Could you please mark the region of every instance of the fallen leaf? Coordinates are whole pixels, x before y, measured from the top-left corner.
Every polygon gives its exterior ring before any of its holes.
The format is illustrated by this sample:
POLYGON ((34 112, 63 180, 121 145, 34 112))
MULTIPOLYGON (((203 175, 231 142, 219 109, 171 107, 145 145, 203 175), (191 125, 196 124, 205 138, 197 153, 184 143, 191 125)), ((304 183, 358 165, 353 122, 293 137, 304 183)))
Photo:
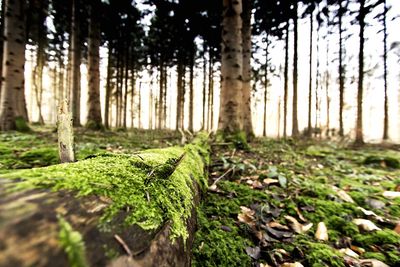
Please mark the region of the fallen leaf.
POLYGON ((326 241, 328 240, 328 231, 326 226, 324 222, 319 222, 317 228, 315 235, 315 237, 317 240, 326 241))
POLYGON ((304 217, 296 205, 295 210, 298 216, 301 221, 306 222, 307 221, 304 217))
POLYGON ((332 186, 332 188, 337 194, 339 198, 346 202, 351 203, 355 203, 353 199, 352 200, 351 196, 346 193, 346 192, 339 188, 335 186, 332 186))
POLYGON ((350 248, 354 251, 359 254, 364 254, 366 252, 365 249, 352 245, 351 246, 350 248))
POLYGON ((279 266, 282 267, 304 267, 301 263, 297 262, 293 263, 284 263, 281 265, 279 266))
POLYGON ((281 175, 279 175, 278 178, 279 183, 282 188, 287 188, 287 178, 285 176, 281 175))
POLYGON ((261 253, 260 247, 256 246, 258 247, 246 247, 245 250, 247 254, 248 255, 252 258, 256 260, 260 259, 261 253))
POLYGON ((237 217, 240 222, 247 224, 251 226, 253 226, 255 225, 255 221, 254 217, 255 211, 252 210, 246 207, 242 206, 240 207, 241 211, 241 212, 237 217))
POLYGON ((274 184, 280 183, 279 182, 277 179, 267 178, 263 180, 263 183, 267 185, 274 184))
POLYGON ((272 267, 270 265, 266 264, 260 263, 260 267, 272 267))
POLYGON ((291 224, 291 228, 297 233, 301 234, 306 232, 311 229, 311 228, 313 225, 312 223, 308 223, 304 225, 298 222, 297 219, 291 216, 286 215, 286 216, 283 217, 288 220, 291 224))
POLYGON ((222 225, 220 228, 222 228, 220 229, 226 232, 232 232, 232 229, 230 227, 222 225))
POLYGON ((374 259, 362 259, 361 261, 360 259, 361 266, 370 267, 390 267, 390 266, 378 260, 374 259))
POLYGON ((359 255, 355 252, 349 248, 342 248, 344 249, 340 249, 339 252, 350 257, 355 258, 359 258, 359 255))
POLYGON ((252 185, 253 189, 262 189, 263 187, 262 183, 257 180, 255 181, 254 181, 252 185))
POLYGON ((361 210, 364 214, 364 215, 368 216, 373 217, 377 220, 381 222, 384 222, 385 221, 382 217, 377 215, 375 212, 368 210, 365 209, 361 207, 357 207, 357 209, 361 210))
POLYGON ((384 191, 382 195, 386 198, 391 199, 400 198, 400 192, 394 191, 384 191))
POLYGON ((375 225, 372 221, 364 219, 353 219, 353 221, 352 222, 356 224, 360 228, 365 231, 368 231, 381 230, 380 228, 375 225))
POLYGON ((272 221, 268 223, 269 228, 270 227, 275 228, 282 230, 289 230, 289 228, 285 225, 283 225, 277 222, 272 221))
POLYGON ((267 232, 276 238, 280 239, 284 238, 288 238, 292 236, 293 234, 292 232, 286 231, 277 230, 268 226, 265 226, 267 232))
POLYGON ((400 222, 398 222, 394 229, 395 232, 399 234, 400 234, 400 222))

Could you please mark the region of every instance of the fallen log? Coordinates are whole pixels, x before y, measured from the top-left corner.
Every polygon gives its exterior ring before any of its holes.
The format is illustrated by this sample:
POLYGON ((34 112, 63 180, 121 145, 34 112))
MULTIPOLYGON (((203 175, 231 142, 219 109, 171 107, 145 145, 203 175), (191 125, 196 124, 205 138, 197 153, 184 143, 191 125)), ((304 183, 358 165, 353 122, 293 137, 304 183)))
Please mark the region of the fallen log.
POLYGON ((190 252, 194 234, 196 221, 195 208, 199 201, 199 191, 206 188, 206 175, 205 168, 208 163, 209 151, 206 134, 200 134, 192 143, 182 147, 148 150, 131 155, 111 154, 97 155, 79 162, 62 164, 41 168, 11 172, 0 176, 0 267, 19 266, 70 266, 74 267, 93 266, 191 266, 190 252))

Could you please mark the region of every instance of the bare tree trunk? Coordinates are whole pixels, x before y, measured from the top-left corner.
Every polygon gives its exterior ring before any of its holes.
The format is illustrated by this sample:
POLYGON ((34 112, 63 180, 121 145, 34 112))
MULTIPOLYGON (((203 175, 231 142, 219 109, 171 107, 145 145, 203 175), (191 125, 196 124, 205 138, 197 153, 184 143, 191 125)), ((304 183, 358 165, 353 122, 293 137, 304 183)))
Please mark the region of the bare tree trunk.
POLYGON ((79 21, 80 13, 79 15, 80 0, 72 0, 72 5, 73 3, 72 9, 71 44, 72 57, 71 64, 71 82, 72 90, 71 88, 72 96, 72 103, 73 125, 76 126, 80 126, 80 98, 81 90, 80 85, 81 79, 80 75, 81 55, 81 50, 79 36, 79 21))
POLYGON ((312 108, 312 82, 313 70, 312 66, 313 62, 313 28, 314 20, 313 18, 314 14, 312 11, 310 14, 310 23, 309 50, 310 55, 309 58, 309 82, 308 103, 308 122, 307 133, 307 137, 311 138, 312 128, 311 118, 312 108))
POLYGON ((383 32, 384 36, 383 44, 384 46, 383 56, 384 72, 384 123, 383 136, 383 140, 385 140, 389 139, 389 124, 388 103, 388 86, 387 59, 387 15, 388 9, 386 0, 384 0, 383 26, 384 26, 383 32))
POLYGON ((286 22, 286 26, 285 33, 286 31, 285 42, 285 55, 284 76, 284 104, 283 125, 283 137, 286 138, 287 136, 287 119, 288 99, 288 85, 289 79, 288 75, 289 61, 289 22, 286 22))
POLYGON ((4 33, 5 38, 4 42, 2 76, 3 80, 1 97, 0 100, 0 130, 6 131, 16 129, 16 118, 20 117, 27 122, 27 114, 25 102, 24 85, 25 44, 25 10, 26 4, 25 0, 4 0, 5 4, 4 33))
POLYGON ((111 44, 109 44, 108 51, 108 64, 107 69, 106 88, 105 100, 104 125, 106 129, 109 129, 110 127, 110 120, 109 116, 110 112, 111 94, 112 89, 111 86, 112 66, 112 49, 111 44))
MULTIPOLYGON (((327 105, 326 110, 327 122, 326 127, 327 131, 326 132, 326 136, 329 137, 330 135, 330 96, 329 92, 330 86, 330 82, 329 63, 329 50, 330 48, 329 41, 327 42, 326 53, 326 73, 325 78, 326 100, 327 105)), ((328 38, 328 36, 325 37, 328 38)))
MULTIPOLYGON (((135 124, 134 126, 135 112, 134 114, 135 108, 135 96, 136 92, 135 91, 136 83, 136 79, 135 70, 132 69, 131 74, 131 128, 134 128, 135 124)), ((130 62, 133 63, 133 60, 130 62)), ((133 66, 132 64, 131 66, 133 66)))
MULTIPOLYGON (((2 70, 3 66, 2 64, 3 60, 4 42, 4 32, 5 12, 5 0, 2 0, 1 2, 1 6, 0 23, 0 63, 0 74, 4 73, 3 72, 2 70)), ((1 95, 1 94, 3 79, 0 79, 0 97, 1 95)))
POLYGON ((265 57, 266 59, 265 67, 264 88, 264 100, 263 119, 263 134, 264 138, 267 134, 266 132, 267 122, 267 103, 268 89, 269 81, 268 72, 269 65, 268 67, 269 57, 269 43, 270 45, 269 36, 267 32, 266 43, 265 57))
POLYGON ((123 115, 122 117, 123 121, 122 125, 125 130, 127 127, 127 117, 128 95, 129 89, 128 85, 129 81, 129 50, 127 47, 125 50, 125 55, 124 74, 124 94, 123 105, 122 109, 123 115))
POLYGON ((243 24, 242 31, 242 42, 243 48, 242 52, 243 56, 243 72, 242 81, 243 103, 243 128, 248 138, 254 137, 253 125, 252 123, 251 100, 251 57, 252 53, 251 34, 252 27, 251 26, 251 20, 252 4, 253 0, 242 0, 243 5, 242 20, 243 24))
POLYGON ((298 103, 298 92, 297 88, 298 84, 298 16, 297 11, 298 5, 297 1, 294 5, 294 19, 293 17, 294 25, 294 44, 293 65, 293 99, 292 120, 292 136, 296 138, 299 134, 298 123, 297 111, 298 103))
POLYGON ((188 130, 191 132, 195 131, 194 130, 193 119, 194 121, 194 78, 195 52, 193 48, 190 62, 190 74, 189 80, 190 78, 189 85, 189 121, 188 130))
POLYGON ((213 125, 214 117, 214 77, 213 60, 211 55, 210 53, 209 70, 209 74, 208 72, 209 77, 208 88, 208 100, 209 98, 208 113, 209 117, 208 122, 208 128, 209 130, 213 130, 214 128, 214 123, 213 125))
POLYGON ((98 7, 100 5, 99 0, 93 0, 90 12, 89 31, 89 37, 88 52, 89 56, 88 60, 89 64, 89 88, 88 109, 87 122, 86 126, 91 129, 98 130, 102 128, 101 106, 100 103, 100 58, 99 54, 100 44, 100 27, 98 15, 99 12, 98 7))
POLYGON ((207 79, 207 66, 206 53, 207 47, 204 41, 203 49, 204 51, 203 50, 204 55, 203 56, 203 89, 202 94, 203 92, 202 99, 202 129, 206 129, 206 111, 207 93, 207 83, 206 85, 207 79))
POLYGON ((241 109, 243 100, 242 87, 243 64, 242 45, 242 37, 241 33, 242 23, 241 15, 242 11, 242 4, 241 0, 237 1, 229 0, 223 0, 222 44, 221 75, 221 83, 220 110, 218 129, 226 135, 235 134, 243 129, 241 109))
POLYGON ((182 61, 179 57, 178 61, 177 72, 177 103, 176 122, 176 130, 183 128, 183 126, 181 122, 182 120, 183 111, 182 104, 182 98, 183 92, 182 92, 183 72, 183 66, 182 61))
POLYGON ((318 21, 318 25, 316 35, 317 33, 316 48, 316 60, 317 58, 316 66, 316 70, 315 89, 315 123, 314 127, 316 131, 315 134, 317 134, 317 129, 321 127, 319 127, 320 105, 320 98, 319 94, 320 86, 320 57, 319 59, 320 53, 320 44, 319 46, 320 40, 320 34, 321 22, 318 21))
POLYGON ((340 4, 339 9, 339 15, 338 13, 339 19, 339 136, 343 137, 344 135, 343 111, 344 109, 344 75, 343 54, 343 34, 342 21, 343 13, 342 0, 340 0, 339 3, 340 4))
POLYGON ((141 129, 142 129, 142 125, 141 106, 142 99, 141 97, 142 87, 142 83, 140 80, 139 84, 138 97, 138 128, 141 129))
POLYGON ((359 48, 360 46, 359 54, 358 79, 357 102, 357 112, 356 129, 356 133, 355 144, 364 144, 363 133, 363 92, 364 70, 364 40, 365 18, 365 0, 360 0, 359 21, 360 30, 359 37, 359 48))

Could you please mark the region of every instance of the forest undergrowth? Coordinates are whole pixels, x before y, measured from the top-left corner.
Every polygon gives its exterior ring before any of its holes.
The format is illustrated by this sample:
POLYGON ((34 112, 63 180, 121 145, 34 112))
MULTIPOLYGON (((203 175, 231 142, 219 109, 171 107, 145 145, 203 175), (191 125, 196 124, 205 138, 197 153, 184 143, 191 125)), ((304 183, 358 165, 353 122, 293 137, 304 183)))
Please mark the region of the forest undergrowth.
MULTIPOLYGON (((198 227, 193 248, 193 266, 298 266, 400 266, 400 148, 395 146, 368 145, 356 148, 343 144, 325 141, 305 141, 256 139, 246 151, 237 150, 226 144, 214 143, 209 171, 209 186, 198 209, 198 227)), ((0 133, 0 172, 58 164, 56 133, 50 128, 42 128, 30 133, 0 133)), ((165 147, 178 144, 180 136, 173 132, 159 131, 119 131, 98 133, 81 129, 76 132, 76 149, 78 161, 101 152, 130 153, 143 149, 165 147)))
POLYGON ((199 227, 194 248, 194 266, 320 266, 400 266, 400 151, 395 147, 384 147, 377 145, 358 148, 325 141, 302 141, 261 139, 251 144, 250 151, 240 151, 227 147, 214 145, 212 164, 210 168, 209 190, 205 195, 198 213, 199 219, 199 227))

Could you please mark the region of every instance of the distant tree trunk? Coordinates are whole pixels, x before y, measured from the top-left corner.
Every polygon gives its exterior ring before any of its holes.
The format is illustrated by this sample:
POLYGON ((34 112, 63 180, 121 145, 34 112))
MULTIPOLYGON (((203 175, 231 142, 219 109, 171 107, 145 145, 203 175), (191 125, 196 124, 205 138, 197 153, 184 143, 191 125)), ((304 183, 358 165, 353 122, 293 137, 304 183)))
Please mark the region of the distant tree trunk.
POLYGON ((124 72, 124 90, 123 105, 122 109, 123 115, 123 121, 122 125, 125 130, 127 127, 127 113, 128 99, 129 85, 128 87, 129 79, 129 57, 130 59, 129 53, 130 55, 128 47, 126 47, 125 52, 124 72))
POLYGON ((269 57, 269 43, 270 45, 269 36, 267 32, 266 41, 266 46, 265 55, 266 61, 265 66, 264 89, 264 100, 263 119, 263 134, 264 138, 267 134, 266 132, 267 122, 267 102, 269 78, 268 75, 268 71, 269 65, 268 67, 269 57))
POLYGON ((242 42, 243 48, 242 52, 243 56, 243 73, 242 78, 243 106, 243 128, 248 138, 254 137, 253 125, 252 123, 251 100, 251 71, 252 73, 251 64, 252 49, 251 36, 251 29, 252 31, 251 22, 251 16, 253 0, 242 0, 243 5, 242 20, 243 24, 242 31, 242 42))
POLYGON ((138 97, 138 128, 141 129, 142 129, 142 119, 141 112, 142 114, 141 108, 141 104, 142 100, 141 96, 142 88, 142 83, 140 80, 139 84, 138 97))
MULTIPOLYGON (((150 81, 150 85, 149 89, 150 91, 149 102, 149 129, 153 129, 153 111, 153 80, 150 81)), ((150 73, 150 77, 152 76, 150 73)))
POLYGON ((343 27, 342 23, 343 13, 342 0, 340 0, 339 3, 339 10, 338 14, 339 24, 339 136, 343 137, 344 135, 343 111, 344 109, 344 75, 343 54, 343 27))
POLYGON ((243 65, 242 44, 242 37, 241 33, 242 21, 241 17, 242 9, 242 4, 241 0, 236 1, 232 0, 223 0, 222 44, 221 57, 221 88, 219 122, 218 129, 225 135, 235 134, 243 129, 241 112, 243 94, 242 93, 242 77, 243 73, 242 69, 243 65))
POLYGON ((203 59, 203 87, 202 94, 203 92, 202 99, 202 129, 206 129, 206 111, 207 93, 207 66, 206 53, 207 47, 205 43, 204 42, 203 48, 204 52, 203 59))
POLYGON ((194 121, 193 123, 194 117, 194 75, 195 55, 195 51, 193 48, 190 62, 190 71, 189 76, 190 74, 189 80, 190 78, 189 85, 189 121, 188 130, 191 132, 195 131, 194 130, 194 121))
POLYGON ((104 121, 104 125, 106 129, 110 129, 110 120, 109 116, 110 112, 111 96, 112 89, 111 85, 112 67, 112 48, 110 43, 109 42, 108 49, 108 58, 106 84, 105 104, 104 121))
POLYGON ((288 85, 289 79, 288 75, 289 63, 289 22, 286 22, 285 33, 286 33, 285 40, 285 55, 284 76, 284 104, 283 125, 283 137, 286 138, 287 136, 287 119, 288 99, 288 85))
POLYGON ((163 81, 164 85, 163 103, 163 109, 162 116, 163 114, 162 123, 163 129, 167 128, 167 98, 168 80, 168 66, 165 66, 164 69, 164 77, 163 81))
POLYGON ((313 17, 314 15, 312 11, 310 14, 310 26, 309 47, 309 51, 310 55, 309 58, 309 82, 308 103, 308 122, 307 133, 307 137, 311 137, 312 129, 311 117, 312 109, 312 82, 313 70, 312 66, 313 62, 313 27, 314 21, 313 17))
POLYGON ((164 65, 162 61, 163 60, 160 60, 159 73, 159 93, 158 110, 158 129, 162 129, 163 121, 163 110, 164 92, 164 73, 165 75, 164 69, 164 65))
POLYGON ((319 94, 320 86, 320 40, 320 33, 321 23, 322 22, 318 21, 318 25, 316 33, 317 37, 316 44, 316 58, 317 60, 316 65, 316 69, 315 90, 315 123, 314 127, 316 130, 321 127, 319 125, 320 107, 320 98, 319 94))
MULTIPOLYGON (((4 42, 4 26, 5 18, 4 20, 5 14, 5 0, 2 0, 1 3, 0 23, 0 63, 0 73, 2 76, 2 70, 3 64, 2 66, 3 60, 4 42)), ((2 84, 3 82, 1 78, 0 80, 0 95, 1 97, 2 84)))
POLYGON ((211 53, 210 55, 209 65, 208 78, 208 97, 209 101, 208 106, 208 117, 209 115, 208 124, 208 128, 209 130, 213 130, 214 126, 213 122, 214 120, 214 76, 213 61, 211 53))
MULTIPOLYGON (((330 48, 329 41, 327 42, 326 51, 326 73, 325 78, 326 100, 327 105, 326 108, 327 123, 326 126, 327 131, 326 132, 326 136, 329 137, 330 135, 330 97, 329 92, 330 82, 329 63, 329 50, 330 48)), ((328 36, 325 37, 328 38, 328 36)))
MULTIPOLYGON (((136 81, 136 77, 135 70, 132 70, 131 73, 131 109, 131 128, 134 128, 135 124, 134 126, 135 112, 134 114, 135 108, 135 97, 136 91, 135 93, 136 81)), ((133 60, 130 62, 133 63, 133 60)))
POLYGON ((387 15, 388 9, 386 0, 384 0, 384 5, 383 22, 384 30, 383 28, 384 40, 383 39, 384 47, 383 55, 384 75, 384 123, 383 136, 383 140, 387 140, 389 137, 389 124, 388 103, 388 82, 387 75, 388 77, 387 68, 387 15))
POLYGON ((358 75, 359 75, 358 79, 357 102, 357 114, 356 129, 356 133, 355 144, 364 144, 363 133, 363 92, 364 70, 364 40, 365 18, 366 13, 365 6, 365 0, 360 0, 360 7, 358 19, 359 19, 359 25, 360 29, 359 38, 359 58, 358 75))
POLYGON ((293 17, 294 25, 294 44, 293 65, 293 98, 292 119, 292 136, 296 138, 299 134, 298 123, 297 109, 298 105, 298 92, 297 88, 298 84, 298 15, 297 13, 298 5, 297 1, 294 5, 294 19, 293 17))
POLYGON ((25 12, 26 4, 25 0, 4 0, 5 4, 4 31, 5 40, 4 40, 2 76, 3 79, 2 90, 0 101, 0 130, 6 131, 16 129, 16 118, 20 117, 27 122, 27 114, 25 102, 24 85, 25 44, 25 12))
POLYGON ((119 51, 116 51, 117 55, 116 75, 116 89, 115 96, 116 102, 115 113, 116 121, 115 125, 116 127, 120 127, 120 111, 119 113, 120 107, 120 98, 122 82, 121 79, 121 56, 119 51))
POLYGON ((88 108, 87 123, 87 127, 94 130, 98 130, 102 128, 101 106, 100 103, 100 59, 99 55, 100 43, 100 34, 99 11, 99 0, 93 0, 91 5, 89 27, 89 39, 88 50, 89 58, 88 56, 89 70, 88 74, 89 82, 89 87, 88 108))
POLYGON ((72 33, 71 34, 71 49, 72 53, 71 66, 71 84, 72 88, 71 90, 72 94, 72 98, 71 105, 72 103, 73 125, 76 126, 80 126, 80 98, 81 90, 80 86, 81 78, 80 74, 81 54, 81 49, 79 37, 79 31, 80 27, 79 23, 80 11, 79 13, 80 5, 80 0, 72 0, 72 18, 71 25, 72 23, 71 29, 72 33))
POLYGON ((183 68, 182 59, 180 58, 178 58, 177 75, 177 101, 176 124, 176 130, 183 128, 182 122, 183 110, 182 100, 183 96, 183 90, 182 86, 183 80, 183 68))

